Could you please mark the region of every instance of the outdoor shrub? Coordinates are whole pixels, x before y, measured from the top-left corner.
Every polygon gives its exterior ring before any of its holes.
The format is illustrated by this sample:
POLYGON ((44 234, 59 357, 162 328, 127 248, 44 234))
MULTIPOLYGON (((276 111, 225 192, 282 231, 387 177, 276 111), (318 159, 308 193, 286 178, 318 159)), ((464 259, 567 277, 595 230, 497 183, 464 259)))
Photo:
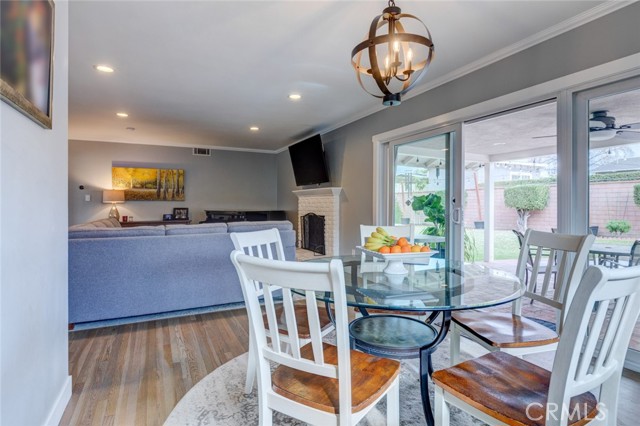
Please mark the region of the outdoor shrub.
POLYGON ((531 211, 542 210, 547 206, 549 198, 549 185, 537 185, 521 185, 504 188, 504 201, 506 206, 512 208, 516 209, 518 216, 517 226, 523 234, 527 228, 527 221, 531 211))
POLYGON ((631 227, 628 221, 624 220, 613 220, 606 223, 606 227, 609 232, 616 235, 620 235, 630 231, 631 227))
POLYGON ((640 184, 636 184, 633 188, 634 188, 633 193, 634 203, 639 206, 640 206, 640 184))

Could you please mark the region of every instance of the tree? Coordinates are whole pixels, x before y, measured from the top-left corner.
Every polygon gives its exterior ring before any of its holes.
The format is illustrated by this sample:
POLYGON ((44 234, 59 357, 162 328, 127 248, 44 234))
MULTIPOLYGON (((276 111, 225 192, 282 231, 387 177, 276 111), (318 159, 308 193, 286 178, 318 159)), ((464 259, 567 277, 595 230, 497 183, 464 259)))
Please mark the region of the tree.
POLYGON ((527 228, 527 221, 532 211, 536 211, 543 210, 548 205, 549 195, 549 187, 546 185, 530 185, 519 185, 505 188, 504 195, 505 206, 516 209, 518 216, 517 225, 520 232, 524 233, 527 228))

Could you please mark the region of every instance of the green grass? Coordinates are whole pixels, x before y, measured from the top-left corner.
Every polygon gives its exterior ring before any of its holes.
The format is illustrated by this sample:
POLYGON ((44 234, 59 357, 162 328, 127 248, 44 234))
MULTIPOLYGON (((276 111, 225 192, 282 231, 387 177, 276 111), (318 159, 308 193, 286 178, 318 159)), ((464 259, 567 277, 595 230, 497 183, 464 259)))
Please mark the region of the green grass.
MULTIPOLYGON (((517 238, 510 229, 509 231, 494 231, 494 256, 496 260, 511 259, 517 259, 520 250, 517 238)), ((465 232, 469 233, 475 241, 476 249, 476 254, 473 260, 480 261, 484 259, 484 230, 468 229, 465 232)))
MULTIPOLYGON (((507 231, 494 231, 494 256, 495 260, 513 259, 517 259, 520 250, 517 238, 513 232, 509 230, 507 231)), ((475 241, 476 250, 475 261, 480 261, 484 260, 484 230, 472 229, 466 229, 465 232, 472 236, 475 241)), ((623 238, 597 237, 595 244, 630 246, 634 243, 634 238, 623 238)))

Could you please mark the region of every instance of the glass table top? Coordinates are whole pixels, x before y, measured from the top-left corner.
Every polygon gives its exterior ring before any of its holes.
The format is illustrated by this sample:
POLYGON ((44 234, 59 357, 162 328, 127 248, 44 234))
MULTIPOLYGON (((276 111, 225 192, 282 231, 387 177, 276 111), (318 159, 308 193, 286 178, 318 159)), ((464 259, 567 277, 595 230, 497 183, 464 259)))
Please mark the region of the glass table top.
MULTIPOLYGON (((352 255, 310 259, 314 262, 327 262, 333 259, 341 259, 345 267, 345 277, 348 305, 370 309, 377 309, 411 311, 433 311, 470 309, 494 306, 515 300, 524 293, 524 288, 516 276, 504 271, 473 263, 456 263, 434 258, 419 264, 404 264, 409 273, 402 275, 391 275, 383 273, 384 262, 373 262, 367 261, 361 264, 361 257, 352 255)), ((330 292, 316 292, 316 299, 332 304, 334 295, 330 292)))

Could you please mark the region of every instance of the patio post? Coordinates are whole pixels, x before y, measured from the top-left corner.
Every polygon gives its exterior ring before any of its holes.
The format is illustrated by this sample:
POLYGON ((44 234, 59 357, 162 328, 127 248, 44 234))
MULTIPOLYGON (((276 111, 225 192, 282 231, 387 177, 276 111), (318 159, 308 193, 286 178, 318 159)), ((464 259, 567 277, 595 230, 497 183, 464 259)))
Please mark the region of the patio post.
POLYGON ((484 223, 484 262, 492 262, 494 259, 494 214, 495 210, 494 205, 494 162, 486 162, 484 165, 485 172, 484 205, 485 214, 484 223))

